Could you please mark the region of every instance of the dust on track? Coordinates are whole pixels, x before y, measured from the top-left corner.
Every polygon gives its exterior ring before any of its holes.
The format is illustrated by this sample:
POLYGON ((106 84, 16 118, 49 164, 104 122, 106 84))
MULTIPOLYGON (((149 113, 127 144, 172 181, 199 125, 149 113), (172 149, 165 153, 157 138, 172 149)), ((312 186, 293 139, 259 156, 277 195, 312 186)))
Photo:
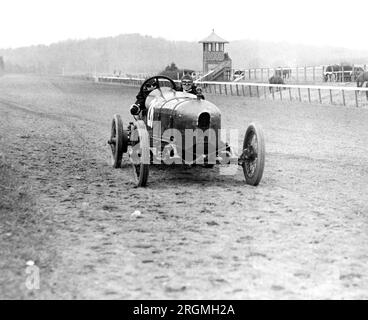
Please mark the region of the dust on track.
MULTIPOLYGON (((109 164, 110 153, 107 143, 113 113, 120 113, 126 125, 130 118, 128 108, 135 98, 137 88, 104 85, 70 79, 27 76, 6 76, 0 80, 0 145, 4 161, 12 165, 32 191, 36 208, 52 221, 39 227, 46 235, 35 239, 43 253, 34 258, 35 250, 19 256, 11 266, 1 265, 10 278, 0 291, 1 298, 52 298, 192 299, 199 298, 368 298, 367 250, 368 246, 367 219, 368 134, 366 128, 368 110, 317 106, 306 104, 281 104, 238 97, 207 96, 223 110, 223 127, 245 130, 248 123, 255 120, 263 125, 266 141, 266 167, 262 183, 256 188, 245 185, 241 170, 234 176, 221 176, 218 167, 210 170, 198 168, 191 170, 159 167, 151 169, 148 189, 133 189, 133 176, 127 163, 121 170, 113 170, 109 164), (40 266, 41 290, 30 292, 25 288, 24 263, 23 259, 32 259, 40 266), (142 214, 138 218, 130 215, 138 209, 142 214)), ((1 234, 9 233, 5 226, 1 234)), ((12 246, 12 238, 6 242, 12 246)))

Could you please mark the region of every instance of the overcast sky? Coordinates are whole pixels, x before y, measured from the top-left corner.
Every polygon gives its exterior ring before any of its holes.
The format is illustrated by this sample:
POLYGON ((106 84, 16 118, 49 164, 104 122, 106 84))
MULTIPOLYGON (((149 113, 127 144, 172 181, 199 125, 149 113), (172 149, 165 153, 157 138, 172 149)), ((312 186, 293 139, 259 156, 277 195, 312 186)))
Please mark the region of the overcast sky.
POLYGON ((0 0, 0 48, 17 47, 38 44, 48 44, 68 39, 78 39, 103 37, 129 33, 137 33, 174 40, 198 41, 209 35, 212 29, 220 36, 230 41, 244 39, 255 39, 267 41, 281 41, 317 45, 329 45, 357 49, 368 49, 367 33, 368 11, 368 0, 307 0, 303 1, 293 0, 181 0, 75 0, 0 0))

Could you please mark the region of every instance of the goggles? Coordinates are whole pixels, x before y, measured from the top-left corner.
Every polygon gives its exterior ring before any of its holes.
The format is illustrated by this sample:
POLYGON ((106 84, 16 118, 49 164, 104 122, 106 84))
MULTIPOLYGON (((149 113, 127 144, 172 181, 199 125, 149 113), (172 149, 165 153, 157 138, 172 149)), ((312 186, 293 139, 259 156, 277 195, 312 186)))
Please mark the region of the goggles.
POLYGON ((185 85, 192 85, 192 82, 190 81, 182 81, 182 84, 185 85))

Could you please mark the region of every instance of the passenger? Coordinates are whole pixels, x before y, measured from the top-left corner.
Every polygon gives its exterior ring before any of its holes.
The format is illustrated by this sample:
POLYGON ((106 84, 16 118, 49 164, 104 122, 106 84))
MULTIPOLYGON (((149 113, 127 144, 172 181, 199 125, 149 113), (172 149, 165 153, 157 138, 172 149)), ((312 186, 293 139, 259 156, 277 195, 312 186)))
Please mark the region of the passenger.
POLYGON ((142 116, 145 116, 146 110, 145 101, 147 97, 153 90, 158 88, 158 84, 155 80, 150 83, 146 84, 146 86, 140 90, 136 98, 137 99, 135 103, 131 106, 130 111, 132 115, 138 115, 142 112, 142 116))
POLYGON ((184 75, 181 80, 181 87, 176 91, 180 91, 185 92, 196 95, 199 98, 205 100, 205 98, 203 94, 202 93, 202 89, 196 86, 193 82, 193 81, 192 77, 188 75, 184 75))

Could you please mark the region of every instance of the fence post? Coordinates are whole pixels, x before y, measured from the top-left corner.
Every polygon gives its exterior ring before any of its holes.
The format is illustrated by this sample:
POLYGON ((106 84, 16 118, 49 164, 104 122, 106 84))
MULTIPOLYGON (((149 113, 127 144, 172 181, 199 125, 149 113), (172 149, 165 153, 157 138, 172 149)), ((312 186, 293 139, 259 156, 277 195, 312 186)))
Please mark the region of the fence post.
POLYGON ((301 98, 301 91, 299 87, 298 89, 298 93, 299 101, 301 102, 302 101, 301 98))
POLYGON ((321 93, 321 89, 318 89, 319 99, 320 104, 322 104, 322 98, 321 93))
POLYGON ((330 94, 330 103, 333 104, 332 91, 331 89, 329 90, 330 94))
POLYGON ((231 84, 230 83, 230 88, 231 96, 233 96, 233 88, 231 84))
POLYGON ((245 96, 245 92, 244 85, 242 85, 242 90, 243 96, 245 96))
POLYGON ((274 87, 271 87, 272 96, 273 100, 275 99, 274 94, 274 87))
POLYGON ((343 89, 342 92, 343 105, 346 106, 345 98, 345 94, 343 89))
POLYGON ((355 92, 355 97, 356 107, 358 108, 359 107, 358 100, 358 95, 357 90, 353 91, 355 92))
POLYGON ((257 68, 254 69, 255 80, 257 80, 257 68))
POLYGON ((280 97, 281 102, 283 100, 282 93, 283 88, 281 87, 279 87, 280 97))
POLYGON ((268 75, 267 81, 270 77, 270 70, 271 69, 267 68, 267 77, 268 75))
POLYGON ((257 97, 260 98, 259 89, 258 85, 257 87, 256 85, 257 97))
POLYGON ((315 81, 315 66, 313 66, 313 81, 315 81))
POLYGON ((237 96, 239 96, 238 85, 239 84, 236 84, 236 88, 237 96))
POLYGON ((264 90, 264 96, 266 100, 267 98, 266 88, 264 85, 263 90, 264 88, 263 92, 264 90))
POLYGON ((249 71, 249 80, 251 80, 251 69, 247 70, 249 71))
POLYGON ((289 97, 290 101, 292 101, 291 88, 288 88, 289 93, 289 97))
POLYGON ((308 98, 310 104, 311 102, 311 97, 310 92, 310 88, 308 88, 308 98))
POLYGON ((251 85, 249 85, 249 94, 251 98, 252 96, 251 85))
POLYGON ((304 80, 307 81, 307 68, 305 65, 304 70, 304 80))
POLYGON ((261 82, 263 82, 263 68, 261 68, 261 82))

